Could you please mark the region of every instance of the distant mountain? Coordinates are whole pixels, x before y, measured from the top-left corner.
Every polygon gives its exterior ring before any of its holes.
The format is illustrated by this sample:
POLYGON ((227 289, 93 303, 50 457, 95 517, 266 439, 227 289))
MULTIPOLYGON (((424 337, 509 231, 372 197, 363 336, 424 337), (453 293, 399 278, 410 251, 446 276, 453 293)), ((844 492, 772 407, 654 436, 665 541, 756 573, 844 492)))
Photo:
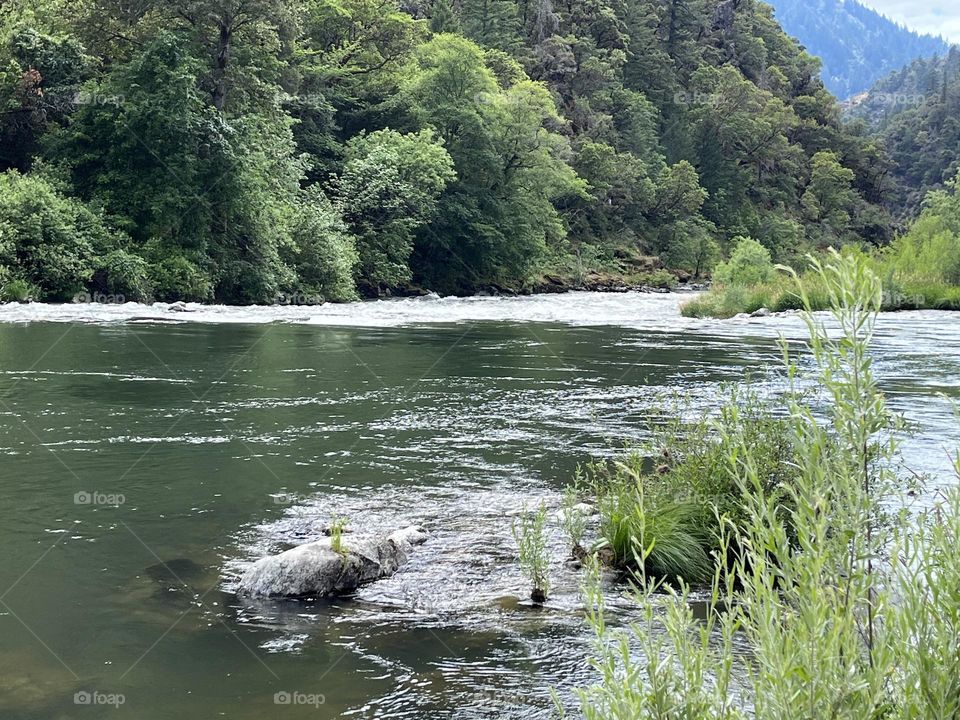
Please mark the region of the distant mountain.
POLYGON ((907 65, 914 59, 946 54, 950 46, 943 38, 918 34, 853 0, 766 0, 774 7, 776 18, 787 33, 796 37, 809 53, 823 59, 822 77, 827 88, 842 100, 866 91, 884 76, 907 65))

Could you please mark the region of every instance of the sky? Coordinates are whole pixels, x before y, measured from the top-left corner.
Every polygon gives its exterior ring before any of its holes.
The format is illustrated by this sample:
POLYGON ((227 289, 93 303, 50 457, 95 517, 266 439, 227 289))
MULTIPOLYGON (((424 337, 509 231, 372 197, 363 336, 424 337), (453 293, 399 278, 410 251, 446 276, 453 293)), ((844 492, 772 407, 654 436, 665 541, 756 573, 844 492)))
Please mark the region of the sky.
POLYGON ((892 19, 901 23, 914 30, 935 35, 941 35, 951 42, 960 43, 960 0, 860 0, 862 4, 871 7, 892 19))

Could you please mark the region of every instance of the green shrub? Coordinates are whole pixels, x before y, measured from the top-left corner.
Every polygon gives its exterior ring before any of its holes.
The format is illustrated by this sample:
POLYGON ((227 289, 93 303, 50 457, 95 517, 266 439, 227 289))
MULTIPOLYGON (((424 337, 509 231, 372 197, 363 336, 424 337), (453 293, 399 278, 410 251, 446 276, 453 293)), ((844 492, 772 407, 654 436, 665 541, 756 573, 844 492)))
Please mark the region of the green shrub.
POLYGON ((347 522, 346 518, 335 516, 330 525, 330 546, 333 551, 342 555, 346 554, 346 549, 343 542, 343 536, 346 528, 347 522))
POLYGON ((148 273, 149 282, 156 298, 163 302, 184 301, 207 302, 213 298, 213 287, 207 275, 189 259, 181 255, 174 255, 149 265, 148 273))
POLYGON ((736 286, 748 286, 769 282, 775 275, 775 269, 771 256, 770 251, 754 239, 746 237, 738 237, 733 240, 735 246, 728 261, 720 263, 714 270, 713 277, 716 282, 723 285, 736 286))
POLYGON ((541 504, 538 510, 529 513, 524 507, 522 515, 513 522, 513 534, 518 547, 521 570, 531 583, 531 599, 538 604, 545 601, 550 590, 549 569, 549 558, 547 551, 545 529, 546 525, 547 511, 545 504, 541 504))
POLYGON ((291 232, 291 243, 284 251, 284 258, 297 272, 299 283, 298 291, 308 295, 317 295, 328 301, 349 301, 357 298, 354 280, 354 271, 359 259, 354 241, 345 223, 318 186, 314 186, 303 192, 302 205, 298 208, 291 232))
POLYGON ((147 261, 140 256, 123 250, 113 250, 105 255, 97 262, 93 277, 94 284, 101 291, 115 298, 119 301, 146 302, 150 300, 152 295, 148 274, 149 268, 147 261))
POLYGON ((642 284, 655 288, 662 289, 672 289, 676 287, 678 283, 677 276, 665 269, 658 269, 642 277, 642 284))
POLYGON ((77 293, 92 277, 97 249, 116 245, 122 239, 104 224, 102 220, 79 201, 62 195, 50 182, 36 175, 22 175, 15 171, 0 174, 0 266, 5 267, 11 275, 38 289, 38 299, 65 300, 77 293))
POLYGON ((25 280, 19 279, 14 279, 4 282, 0 287, 0 301, 5 302, 18 302, 22 303, 29 302, 36 300, 40 297, 40 289, 25 280))

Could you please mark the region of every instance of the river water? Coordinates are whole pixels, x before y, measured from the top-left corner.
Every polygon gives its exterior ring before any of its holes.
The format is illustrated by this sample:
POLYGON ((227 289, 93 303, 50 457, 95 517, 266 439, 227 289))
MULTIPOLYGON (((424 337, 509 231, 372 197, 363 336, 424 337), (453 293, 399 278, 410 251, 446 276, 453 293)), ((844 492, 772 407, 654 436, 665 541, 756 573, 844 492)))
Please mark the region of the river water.
MULTIPOLYGON (((688 394, 692 408, 715 408, 727 383, 749 380, 764 395, 783 390, 776 336, 803 339, 803 325, 796 316, 718 322, 682 319, 676 295, 580 293, 526 298, 420 299, 310 308, 191 308, 176 313, 163 306, 0 306, 0 549, 0 718, 134 718, 138 720, 232 718, 544 718, 552 716, 551 687, 572 707, 572 689, 590 681, 589 634, 580 613, 579 575, 562 564, 566 548, 555 521, 551 527, 554 593, 547 608, 535 612, 517 601, 524 594, 510 529, 512 515, 543 500, 554 509, 577 464, 642 437, 644 416, 672 390, 688 394), (238 574, 255 558, 311 539, 336 514, 360 530, 391 530, 405 524, 424 524, 433 535, 400 573, 346 601, 314 603, 244 603, 232 592, 238 574)), ((960 398, 960 323, 955 313, 911 312, 882 316, 876 344, 877 370, 892 405, 917 425, 904 450, 910 466, 948 481, 949 453, 960 441, 949 398, 960 398)), ((620 616, 628 620, 631 606, 609 589, 620 616)))

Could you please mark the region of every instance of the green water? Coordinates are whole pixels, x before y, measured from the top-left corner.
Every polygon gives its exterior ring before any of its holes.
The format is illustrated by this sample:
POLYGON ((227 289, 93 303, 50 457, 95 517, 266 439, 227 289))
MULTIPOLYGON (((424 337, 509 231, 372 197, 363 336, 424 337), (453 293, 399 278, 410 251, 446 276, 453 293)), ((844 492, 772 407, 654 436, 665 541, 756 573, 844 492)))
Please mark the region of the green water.
MULTIPOLYGON (((569 699, 570 689, 589 680, 588 640, 580 615, 576 572, 562 567, 563 541, 554 527, 555 597, 547 610, 535 613, 515 603, 524 590, 514 562, 509 514, 542 499, 552 505, 579 462, 639 435, 640 422, 664 390, 681 389, 704 409, 715 405, 720 385, 752 375, 762 392, 778 391, 777 350, 769 333, 660 332, 634 328, 523 322, 511 320, 358 328, 294 324, 90 324, 51 322, 0 325, 0 504, 0 718, 115 718, 522 718, 550 717, 550 686, 569 699), (313 537, 333 514, 346 515, 356 528, 389 530, 411 522, 427 524, 433 536, 399 575, 338 603, 245 603, 230 592, 237 575, 252 559, 313 537)), ((955 320, 929 313, 909 326, 890 326, 882 366, 894 402, 924 426, 912 457, 938 469, 940 449, 957 438, 941 390, 956 395, 960 368, 955 320)))

